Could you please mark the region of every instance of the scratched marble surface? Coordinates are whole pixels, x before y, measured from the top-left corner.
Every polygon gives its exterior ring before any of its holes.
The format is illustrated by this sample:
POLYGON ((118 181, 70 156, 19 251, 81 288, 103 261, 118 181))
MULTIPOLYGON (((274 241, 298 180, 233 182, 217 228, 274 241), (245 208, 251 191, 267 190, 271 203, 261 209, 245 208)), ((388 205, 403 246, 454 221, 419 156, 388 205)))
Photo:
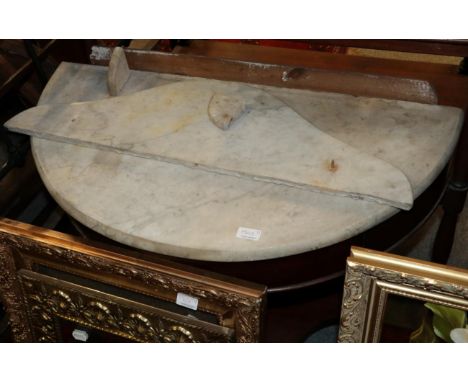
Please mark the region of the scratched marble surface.
MULTIPOLYGON (((372 202, 310 192, 305 190, 193 170, 187 167, 90 148, 32 138, 33 153, 41 176, 52 195, 67 212, 89 227, 117 241, 140 248, 175 256, 214 261, 246 261, 281 257, 326 246, 351 237, 377 224, 396 213, 398 209, 372 202), (261 230, 260 240, 249 240, 236 237, 239 226, 261 230)), ((318 92, 264 87, 259 86, 280 99, 320 129, 360 150, 391 163, 406 175, 416 197, 433 181, 450 157, 459 134, 462 117, 461 111, 454 108, 318 92)), ((51 79, 41 98, 40 104, 74 102, 107 98, 106 68, 63 63, 51 79)), ((123 90, 123 94, 186 79, 185 77, 133 71, 123 90)))
POLYGON ((192 80, 163 85, 128 95, 91 102, 79 102, 66 105, 54 104, 41 105, 23 112, 6 122, 5 126, 11 130, 42 138, 182 165, 198 172, 202 171, 306 189, 313 191, 378 202, 409 210, 413 202, 412 189, 405 175, 397 168, 387 162, 361 151, 321 131, 276 97, 263 90, 243 84, 210 80, 192 80), (226 105, 220 107, 218 114, 226 113, 230 101, 244 104, 244 110, 227 130, 220 129, 211 120, 208 112, 210 101, 216 95, 223 95, 226 105))

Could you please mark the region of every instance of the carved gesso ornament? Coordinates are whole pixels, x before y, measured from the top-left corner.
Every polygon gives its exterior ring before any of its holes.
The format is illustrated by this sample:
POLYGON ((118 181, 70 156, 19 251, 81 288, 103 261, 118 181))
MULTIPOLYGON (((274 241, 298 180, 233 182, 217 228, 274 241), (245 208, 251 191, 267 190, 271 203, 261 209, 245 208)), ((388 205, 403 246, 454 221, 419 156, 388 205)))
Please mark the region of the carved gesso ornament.
MULTIPOLYGON (((397 290, 397 286, 404 286, 416 288, 416 289, 447 296, 459 297, 468 300, 468 288, 451 282, 442 281, 429 277, 424 277, 404 272, 399 272, 370 265, 362 264, 348 260, 344 288, 344 293, 341 314, 341 320, 338 338, 338 342, 363 342, 366 328, 372 324, 377 324, 374 329, 373 338, 378 338, 377 333, 380 329, 384 309, 383 300, 373 301, 378 303, 377 307, 376 322, 372 323, 369 320, 371 312, 369 310, 369 295, 373 284, 377 282, 384 282, 396 285, 395 289, 391 288, 381 288, 381 293, 393 293, 408 297, 415 297, 415 293, 407 293, 397 290)), ((438 298, 432 298, 428 297, 426 301, 438 302, 438 298)))
POLYGON ((40 342, 56 342, 58 334, 55 329, 55 319, 59 317, 83 325, 120 336, 138 342, 228 342, 229 337, 190 323, 181 323, 168 317, 147 311, 143 312, 112 300, 111 296, 100 298, 93 292, 86 293, 81 290, 73 290, 72 284, 58 281, 62 286, 49 285, 42 275, 38 281, 33 275, 22 275, 21 279, 30 314, 33 331, 35 339, 40 342))
MULTIPOLYGON (((0 240, 3 250, 3 254, 0 258, 3 263, 11 262, 10 250, 15 256, 22 257, 29 254, 35 258, 42 258, 79 269, 107 276, 117 276, 149 286, 156 291, 163 290, 181 292, 200 299, 206 299, 233 311, 236 323, 236 342, 256 342, 259 338, 260 321, 263 304, 262 298, 252 297, 205 285, 194 280, 167 274, 135 264, 121 261, 117 259, 92 255, 53 245, 46 245, 31 239, 6 233, 0 231, 0 240)), ((21 314, 26 315, 20 308, 22 304, 18 302, 19 290, 4 286, 2 290, 6 300, 10 301, 7 305, 12 321, 15 321, 16 332, 15 340, 21 340, 24 336, 25 340, 31 340, 30 336, 18 333, 27 333, 25 321, 21 319, 15 320, 21 314), (14 309, 18 313, 13 313, 14 309)), ((190 339, 190 331, 182 330, 176 325, 172 325, 172 332, 166 331, 166 338, 190 339)), ((12 278, 15 279, 16 268, 12 267, 12 278)), ((0 272, 1 278, 9 277, 4 272, 0 272)), ((42 333, 45 340, 49 333, 42 333)), ((2 284, 11 285, 11 280, 9 284, 4 282, 2 284)), ((132 320, 138 320, 135 315, 132 320)), ((4 265, 2 269, 9 269, 4 265)), ((138 322, 145 322, 140 318, 138 322)))

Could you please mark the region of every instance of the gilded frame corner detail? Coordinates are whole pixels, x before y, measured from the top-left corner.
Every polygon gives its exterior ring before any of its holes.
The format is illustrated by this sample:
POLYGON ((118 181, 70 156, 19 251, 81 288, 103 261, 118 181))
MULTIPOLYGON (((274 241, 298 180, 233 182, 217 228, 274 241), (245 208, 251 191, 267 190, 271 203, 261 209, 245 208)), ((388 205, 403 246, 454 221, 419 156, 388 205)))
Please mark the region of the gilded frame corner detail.
POLYGON ((352 255, 347 259, 347 264, 342 305, 338 342, 379 342, 387 296, 393 294, 415 299, 432 302, 467 310, 468 306, 468 271, 435 264, 428 262, 406 258, 394 255, 352 247, 352 255))

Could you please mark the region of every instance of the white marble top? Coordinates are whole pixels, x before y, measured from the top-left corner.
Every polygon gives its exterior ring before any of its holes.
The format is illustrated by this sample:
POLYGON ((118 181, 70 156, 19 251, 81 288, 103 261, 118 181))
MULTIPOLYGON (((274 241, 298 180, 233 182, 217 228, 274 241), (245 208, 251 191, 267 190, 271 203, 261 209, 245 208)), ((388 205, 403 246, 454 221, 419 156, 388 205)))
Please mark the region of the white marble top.
MULTIPOLYGON (((68 213, 87 226, 117 241, 139 248, 174 256, 213 261, 246 261, 282 257, 330 245, 353 236, 381 222, 397 212, 396 208, 372 202, 316 193, 282 185, 194 170, 178 165, 86 147, 33 138, 32 147, 37 166, 43 180, 52 195, 68 213), (239 235, 239 227, 254 229, 239 235)), ((318 92, 258 86, 287 104, 303 117, 326 133, 366 153, 381 159, 401 170, 407 176, 416 198, 434 180, 449 159, 457 140, 463 116, 461 110, 454 108, 318 92)), ((108 97, 107 82, 107 68, 102 67, 62 63, 41 96, 40 104, 95 100, 108 97)), ((132 70, 129 80, 121 91, 125 94, 190 78, 132 70)))
MULTIPOLYGON (((187 81, 181 81, 151 88, 128 95, 93 101, 64 104, 46 104, 31 108, 17 115, 5 123, 7 129, 41 138, 155 160, 188 167, 197 173, 201 171, 283 185, 329 194, 373 201, 408 210, 412 207, 413 197, 411 185, 402 171, 383 160, 359 150, 327 134, 296 113, 293 109, 265 91, 243 84, 203 79, 187 81), (220 128, 212 122, 209 110, 232 121, 229 116, 231 104, 238 109, 236 120, 228 130, 220 128), (218 96, 218 102, 212 103, 214 96, 218 96)), ((195 191, 199 188, 199 184, 192 184, 195 191)))

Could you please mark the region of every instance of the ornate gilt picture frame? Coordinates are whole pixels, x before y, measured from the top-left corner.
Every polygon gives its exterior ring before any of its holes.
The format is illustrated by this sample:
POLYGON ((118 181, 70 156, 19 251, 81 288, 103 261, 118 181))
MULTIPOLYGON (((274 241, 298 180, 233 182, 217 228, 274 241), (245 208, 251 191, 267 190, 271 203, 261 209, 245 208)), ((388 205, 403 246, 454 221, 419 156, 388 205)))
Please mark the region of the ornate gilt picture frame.
POLYGON ((350 256, 347 260, 347 265, 338 338, 338 342, 380 342, 386 314, 388 315, 389 300, 395 297, 412 302, 416 302, 439 306, 453 308, 464 312, 468 311, 468 270, 460 269, 438 264, 360 248, 352 247, 350 256))
POLYGON ((202 271, 157 257, 142 260, 140 253, 122 253, 92 246, 72 236, 6 219, 0 219, 0 297, 6 308, 13 338, 17 342, 63 342, 67 327, 85 328, 114 338, 119 342, 127 341, 144 342, 257 342, 260 338, 266 287, 202 271))

